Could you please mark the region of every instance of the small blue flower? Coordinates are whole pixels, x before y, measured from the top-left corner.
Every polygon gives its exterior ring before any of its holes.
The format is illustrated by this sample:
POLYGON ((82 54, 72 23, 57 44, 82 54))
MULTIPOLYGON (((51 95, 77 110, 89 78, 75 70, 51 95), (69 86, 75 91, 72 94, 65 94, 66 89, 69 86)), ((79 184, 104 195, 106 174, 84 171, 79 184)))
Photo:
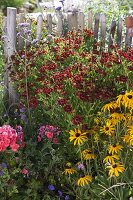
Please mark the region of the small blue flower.
POLYGON ((69 197, 70 196, 66 195, 64 200, 69 200, 69 197))
POLYGON ((53 185, 48 185, 48 189, 52 191, 56 189, 55 188, 53 185))
POLYGON ((60 6, 56 7, 56 10, 60 11, 62 8, 63 7, 60 6))
POLYGON ((58 191, 58 196, 61 197, 62 197, 62 193, 59 189, 58 191))
POLYGON ((0 170, 0 176, 4 176, 4 172, 0 170))
POLYGON ((3 162, 2 162, 1 166, 3 167, 1 168, 7 168, 7 164, 3 162))

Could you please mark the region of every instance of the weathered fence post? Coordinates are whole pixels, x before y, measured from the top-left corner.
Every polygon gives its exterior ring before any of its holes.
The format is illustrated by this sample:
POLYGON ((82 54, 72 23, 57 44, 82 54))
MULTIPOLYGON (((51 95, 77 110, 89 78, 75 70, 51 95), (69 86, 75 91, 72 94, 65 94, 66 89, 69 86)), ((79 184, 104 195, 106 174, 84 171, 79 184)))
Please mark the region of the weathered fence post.
POLYGON ((5 79, 4 82, 6 89, 6 94, 5 98, 7 98, 8 107, 15 103, 17 102, 17 96, 13 87, 13 86, 10 75, 12 66, 12 62, 11 57, 14 53, 16 49, 16 8, 8 7, 7 10, 7 30, 6 34, 7 38, 7 55, 5 55, 6 57, 5 75, 5 79))
POLYGON ((98 15, 97 13, 95 17, 94 31, 94 49, 97 49, 96 42, 97 44, 98 38, 99 24, 100 17, 99 13, 98 15))
MULTIPOLYGON (((31 42, 31 36, 32 35, 28 34, 25 36, 26 38, 25 37, 26 41, 26 45, 27 47, 30 46, 31 42)), ((31 24, 32 20, 30 19, 28 19, 27 22, 28 23, 27 30, 31 30, 31 24)))
POLYGON ((131 34, 129 34, 131 29, 130 28, 126 28, 126 32, 125 43, 125 47, 130 47, 132 44, 132 36, 129 35, 131 34))
POLYGON ((92 31, 92 26, 93 28, 92 23, 92 12, 91 10, 88 14, 88 29, 91 29, 92 31))
POLYGON ((48 34, 52 34, 52 18, 51 14, 47 14, 47 26, 48 34))
POLYGON ((110 27, 109 39, 108 48, 109 51, 110 46, 113 45, 114 41, 114 37, 116 28, 116 21, 113 20, 110 27))
MULTIPOLYGON (((23 49, 24 45, 24 32, 21 26, 18 26, 19 35, 18 36, 18 48, 19 50, 23 49)), ((24 22, 25 14, 24 13, 20 13, 18 17, 18 23, 20 24, 24 22)))
POLYGON ((84 17, 85 17, 83 12, 79 12, 78 15, 78 30, 84 31, 83 30, 85 26, 85 22, 84 17))
POLYGON ((101 14, 100 20, 101 24, 101 31, 100 35, 101 45, 101 49, 104 49, 105 48, 106 34, 106 19, 105 14, 101 14))
POLYGON ((57 35, 60 36, 62 35, 63 31, 63 16, 61 12, 62 11, 57 11, 57 19, 58 17, 57 26, 57 35))
POLYGON ((78 30, 78 13, 77 12, 73 12, 69 14, 68 15, 68 28, 70 31, 74 30, 78 30))
POLYGON ((122 39, 122 19, 120 16, 118 20, 117 31, 117 45, 120 47, 122 39))
POLYGON ((42 33, 43 19, 42 15, 40 14, 37 19, 37 29, 36 34, 36 38, 39 42, 41 39, 42 33))

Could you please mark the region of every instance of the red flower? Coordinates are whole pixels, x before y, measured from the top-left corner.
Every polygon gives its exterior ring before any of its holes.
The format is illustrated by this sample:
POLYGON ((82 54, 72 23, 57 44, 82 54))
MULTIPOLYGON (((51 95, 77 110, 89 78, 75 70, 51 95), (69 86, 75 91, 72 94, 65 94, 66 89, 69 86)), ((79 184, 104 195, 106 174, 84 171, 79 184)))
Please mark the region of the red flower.
POLYGON ((67 99, 58 99, 58 101, 57 101, 59 105, 65 105, 67 103, 67 99))
POLYGON ((72 123, 75 125, 79 125, 83 120, 81 116, 80 115, 76 115, 72 120, 72 123))
POLYGON ((64 105, 64 111, 69 113, 72 112, 72 107, 70 105, 66 105, 65 107, 64 105))
POLYGON ((29 104, 30 108, 36 108, 38 105, 38 100, 34 97, 31 99, 30 100, 29 104))
POLYGON ((56 144, 58 143, 58 139, 57 138, 53 138, 53 143, 56 144))

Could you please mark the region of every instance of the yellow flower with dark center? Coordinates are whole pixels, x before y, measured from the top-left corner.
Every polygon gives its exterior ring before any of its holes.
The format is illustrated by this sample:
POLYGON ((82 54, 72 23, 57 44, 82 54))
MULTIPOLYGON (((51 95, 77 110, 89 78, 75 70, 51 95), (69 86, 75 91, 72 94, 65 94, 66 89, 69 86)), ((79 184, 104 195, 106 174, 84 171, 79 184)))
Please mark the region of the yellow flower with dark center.
POLYGON ((95 159, 96 155, 93 153, 91 149, 84 149, 86 150, 82 151, 81 155, 84 160, 86 160, 95 159))
POLYGON ((129 91, 131 92, 126 92, 125 97, 125 102, 126 100, 125 104, 125 107, 132 108, 133 108, 133 91, 129 91))
POLYGON ((74 168, 66 168, 63 173, 66 175, 68 175, 73 174, 77 172, 74 168))
POLYGON ((104 126, 100 128, 100 132, 110 136, 112 136, 115 131, 115 129, 114 124, 113 126, 109 120, 108 122, 107 120, 106 125, 104 125, 104 126))
POLYGON ((114 164, 115 163, 115 159, 118 160, 119 160, 119 159, 118 155, 112 154, 114 155, 110 154, 106 156, 103 161, 104 163, 108 163, 109 161, 110 164, 114 164))
POLYGON ((80 186, 88 185, 91 181, 92 183, 92 176, 88 175, 84 175, 86 176, 80 177, 77 181, 77 185, 80 186))
POLYGON ((116 119, 114 120, 123 121, 121 120, 125 121, 125 116, 123 114, 119 113, 115 113, 117 112, 111 114, 111 118, 116 119))
POLYGON ((122 138, 123 142, 128 143, 129 143, 130 139, 130 135, 129 134, 125 134, 122 138))
POLYGON ((128 128, 127 132, 131 135, 133 134, 133 126, 128 126, 128 128))
POLYGON ((123 95, 119 95, 117 98, 116 104, 117 103, 120 107, 121 104, 124 105, 124 106, 132 109, 133 107, 133 91, 129 91, 131 92, 127 92, 123 95))
POLYGON ((79 145, 83 144, 87 139, 87 138, 86 134, 88 133, 84 132, 83 133, 78 129, 73 129, 75 130, 70 130, 69 134, 70 132, 70 138, 69 136, 70 142, 74 140, 74 145, 78 144, 79 145))
POLYGON ((109 112, 114 109, 118 108, 118 106, 116 102, 114 101, 112 102, 111 102, 107 104, 104 105, 101 110, 105 111, 103 112, 109 111, 109 112))
POLYGON ((110 155, 111 154, 117 153, 122 150, 123 146, 122 146, 117 143, 116 145, 109 145, 108 150, 110 155))
POLYGON ((133 135, 130 135, 129 138, 129 143, 132 147, 133 143, 133 135))
POLYGON ((114 163, 114 164, 106 167, 108 170, 109 168, 109 175, 110 177, 114 176, 118 177, 119 175, 119 173, 123 173, 125 169, 124 166, 119 163, 114 163))
POLYGON ((125 124, 129 126, 132 125, 133 125, 133 115, 129 113, 126 113, 125 116, 125 124))

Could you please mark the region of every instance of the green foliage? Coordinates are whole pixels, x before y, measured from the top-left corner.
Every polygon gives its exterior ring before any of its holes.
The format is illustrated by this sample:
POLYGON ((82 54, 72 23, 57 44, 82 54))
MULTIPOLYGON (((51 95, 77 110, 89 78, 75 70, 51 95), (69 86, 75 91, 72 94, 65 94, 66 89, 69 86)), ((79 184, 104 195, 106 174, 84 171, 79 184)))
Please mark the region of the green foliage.
POLYGON ((0 8, 5 9, 3 8, 10 7, 14 7, 19 8, 21 6, 23 6, 21 5, 25 2, 22 0, 0 0, 0 8))

